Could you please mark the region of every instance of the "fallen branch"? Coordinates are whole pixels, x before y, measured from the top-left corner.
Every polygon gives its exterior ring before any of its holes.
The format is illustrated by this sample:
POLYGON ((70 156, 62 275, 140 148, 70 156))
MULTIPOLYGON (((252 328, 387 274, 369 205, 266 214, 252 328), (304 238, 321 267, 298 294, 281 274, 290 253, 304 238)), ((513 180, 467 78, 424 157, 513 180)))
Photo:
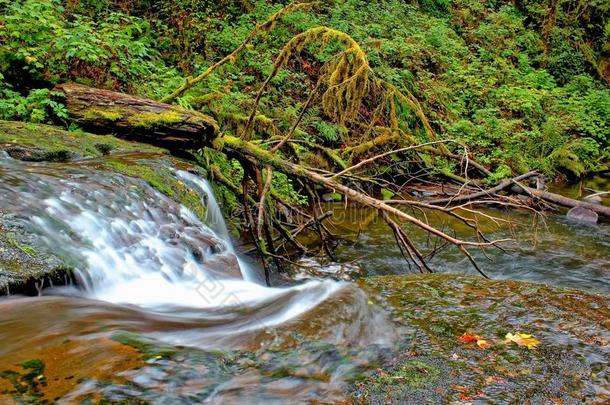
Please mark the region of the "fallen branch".
POLYGON ((226 135, 219 139, 217 146, 227 148, 256 160, 261 165, 270 165, 283 172, 323 186, 333 190, 343 195, 348 199, 395 216, 453 244, 463 253, 467 256, 475 268, 483 274, 466 247, 480 247, 493 246, 512 239, 504 239, 486 242, 478 242, 463 240, 453 237, 414 217, 377 199, 338 183, 320 174, 314 172, 304 167, 291 162, 281 157, 237 137, 226 135))
POLYGON ((447 198, 428 200, 427 204, 438 205, 453 204, 465 202, 491 196, 507 188, 516 182, 528 179, 536 175, 537 171, 532 171, 515 178, 504 181, 496 186, 489 189, 478 192, 465 195, 458 195, 447 198))
POLYGON ((537 190, 526 186, 522 186, 529 192, 535 196, 549 202, 569 208, 579 207, 583 207, 595 212, 600 215, 610 218, 610 207, 573 199, 543 190, 537 190))

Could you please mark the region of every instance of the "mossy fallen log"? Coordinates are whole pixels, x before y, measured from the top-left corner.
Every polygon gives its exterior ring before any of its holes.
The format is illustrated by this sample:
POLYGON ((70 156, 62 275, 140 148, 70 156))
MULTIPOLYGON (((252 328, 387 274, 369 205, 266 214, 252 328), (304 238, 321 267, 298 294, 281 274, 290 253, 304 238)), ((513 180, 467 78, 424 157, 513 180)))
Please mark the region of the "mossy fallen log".
POLYGON ((172 149, 198 149, 211 142, 218 132, 218 127, 214 119, 204 114, 148 99, 125 94, 76 84, 69 83, 56 86, 54 90, 64 94, 70 120, 76 123, 84 129, 96 133, 111 133, 124 138, 172 149))

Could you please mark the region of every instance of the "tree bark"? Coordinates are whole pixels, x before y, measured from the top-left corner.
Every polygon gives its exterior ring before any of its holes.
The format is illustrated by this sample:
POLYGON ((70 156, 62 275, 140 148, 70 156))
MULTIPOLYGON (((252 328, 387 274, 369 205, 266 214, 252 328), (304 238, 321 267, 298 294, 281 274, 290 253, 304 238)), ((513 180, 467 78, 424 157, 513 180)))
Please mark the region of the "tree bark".
POLYGON ((529 192, 533 195, 546 201, 569 208, 573 208, 578 206, 583 207, 595 212, 600 215, 610 218, 610 207, 602 205, 595 204, 584 201, 578 200, 573 199, 546 191, 542 190, 537 190, 532 188, 526 187, 529 192))
POLYGON ((64 94, 70 120, 76 123, 85 130, 97 133, 112 133, 123 138, 156 145, 170 149, 197 149, 210 144, 217 135, 219 129, 214 119, 204 114, 148 99, 111 91, 93 88, 81 85, 68 83, 56 86, 54 90, 64 94))

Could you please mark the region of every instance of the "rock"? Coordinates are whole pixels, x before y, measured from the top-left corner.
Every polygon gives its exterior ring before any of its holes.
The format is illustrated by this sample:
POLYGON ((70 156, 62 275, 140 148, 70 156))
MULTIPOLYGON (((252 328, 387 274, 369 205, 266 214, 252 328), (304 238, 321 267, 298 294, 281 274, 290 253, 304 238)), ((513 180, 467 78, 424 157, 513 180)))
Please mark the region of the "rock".
POLYGON ((598 219, 598 214, 590 209, 584 207, 578 206, 570 209, 566 215, 569 219, 574 220, 579 222, 590 223, 597 223, 598 219))
POLYGON ((72 272, 66 264, 61 260, 49 252, 41 249, 37 235, 27 232, 20 218, 0 211, 0 295, 16 294, 37 295, 41 289, 45 287, 63 285, 72 282, 72 272))
POLYGON ((50 151, 34 147, 28 147, 14 146, 5 148, 5 150, 11 158, 18 160, 34 162, 41 162, 45 161, 54 162, 63 162, 75 159, 77 156, 69 151, 63 150, 50 151))
POLYGON ((551 398, 563 398, 566 403, 576 402, 589 390, 608 385, 605 380, 596 378, 597 375, 608 375, 608 364, 594 360, 595 356, 606 356, 607 349, 595 339, 599 336, 607 337, 610 312, 607 296, 510 280, 492 280, 458 275, 433 274, 427 275, 368 277, 360 281, 373 300, 388 311, 388 315, 397 321, 401 334, 395 347, 402 348, 399 353, 393 353, 388 364, 380 364, 374 374, 364 374, 356 385, 359 398, 367 398, 368 403, 463 403, 463 392, 454 389, 465 380, 471 393, 485 390, 486 398, 501 399, 507 403, 521 403, 523 397, 536 398, 536 403, 552 402, 551 398), (510 347, 503 342, 505 334, 525 331, 541 341, 537 349, 510 347), (467 343, 457 340, 467 330, 489 339, 492 346, 483 349, 473 342, 467 343), (490 379, 469 380, 470 376, 479 374, 482 366, 490 379), (434 395, 442 391, 446 396, 437 400, 434 395), (575 377, 583 381, 579 385, 570 383, 575 377), (601 366, 604 371, 592 371, 601 366))

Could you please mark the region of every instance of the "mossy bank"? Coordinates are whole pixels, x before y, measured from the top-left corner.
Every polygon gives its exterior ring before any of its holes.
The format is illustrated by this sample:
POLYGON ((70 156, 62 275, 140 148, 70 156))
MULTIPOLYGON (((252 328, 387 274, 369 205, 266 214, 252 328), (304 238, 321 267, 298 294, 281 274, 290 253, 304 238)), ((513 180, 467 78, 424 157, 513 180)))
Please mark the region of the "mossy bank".
MULTIPOLYGON (((181 169, 199 173, 200 169, 184 161, 172 157, 166 150, 138 143, 124 141, 111 136, 99 136, 80 131, 72 132, 51 126, 9 121, 0 121, 0 153, 5 153, 0 159, 13 159, 30 162, 37 162, 41 165, 86 165, 100 171, 108 171, 137 179, 149 185, 171 199, 184 205, 204 222, 206 218, 206 208, 202 197, 175 175, 175 169, 181 169)), ((54 284, 63 284, 71 279, 71 273, 74 263, 65 263, 51 252, 46 251, 38 236, 32 233, 25 224, 25 218, 0 212, 0 294, 15 293, 36 294, 39 289, 54 284)), ((0 182, 4 174, 0 169, 0 182)))

